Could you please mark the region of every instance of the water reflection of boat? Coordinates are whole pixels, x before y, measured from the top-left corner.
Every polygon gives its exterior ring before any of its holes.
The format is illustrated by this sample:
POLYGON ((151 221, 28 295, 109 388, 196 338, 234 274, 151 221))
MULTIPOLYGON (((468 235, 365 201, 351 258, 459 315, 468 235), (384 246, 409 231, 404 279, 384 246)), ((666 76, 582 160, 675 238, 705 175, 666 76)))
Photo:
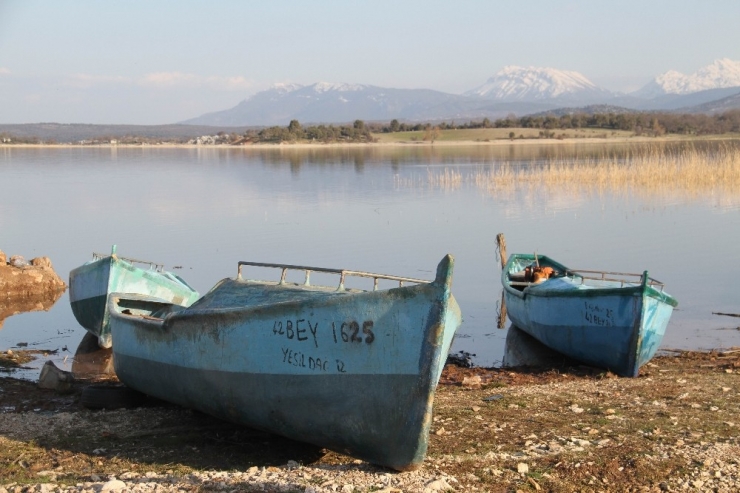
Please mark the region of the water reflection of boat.
POLYGON ((64 293, 62 289, 57 291, 53 291, 39 295, 18 297, 14 297, 9 299, 0 299, 0 329, 3 326, 5 319, 11 316, 26 312, 41 311, 48 311, 64 293))
POLYGON ((434 393, 453 338, 462 317, 451 291, 453 259, 447 255, 439 264, 434 282, 354 271, 271 264, 240 262, 237 279, 224 279, 188 309, 141 296, 112 294, 108 305, 116 375, 126 385, 141 392, 221 418, 337 451, 401 471, 418 468, 426 454, 434 393), (283 270, 279 283, 242 279, 243 266, 272 267, 283 270), (313 286, 309 282, 312 271, 339 276, 338 286, 313 286), (349 276, 373 279, 373 291, 345 288, 349 276), (289 283, 284 279, 288 270, 304 271, 305 283, 289 283), (390 289, 377 289, 380 282, 399 285, 390 289))
POLYGON ((94 253, 92 260, 72 270, 69 275, 69 297, 73 314, 82 327, 98 337, 100 347, 109 348, 111 344, 111 338, 106 305, 109 294, 114 292, 140 294, 155 297, 177 305, 188 306, 198 299, 199 294, 178 276, 165 270, 161 264, 117 256, 115 244, 110 255, 94 253), (140 268, 133 264, 147 264, 149 268, 140 268))
POLYGON ((505 368, 530 367, 537 368, 561 368, 567 366, 577 365, 578 363, 559 352, 555 351, 542 343, 513 324, 508 327, 506 336, 503 356, 501 366, 505 368))
POLYGON ((87 332, 83 337, 78 346, 73 357, 71 371, 76 379, 93 379, 115 375, 112 358, 112 352, 110 348, 101 348, 98 343, 98 338, 94 334, 87 332))
POLYGON ((547 346, 569 357, 593 366, 604 368, 624 376, 637 376, 640 367, 652 358, 660 345, 673 309, 678 302, 663 290, 663 284, 649 277, 646 270, 642 275, 579 270, 575 271, 545 256, 514 254, 509 259, 502 273, 502 281, 508 316, 515 325, 547 346))

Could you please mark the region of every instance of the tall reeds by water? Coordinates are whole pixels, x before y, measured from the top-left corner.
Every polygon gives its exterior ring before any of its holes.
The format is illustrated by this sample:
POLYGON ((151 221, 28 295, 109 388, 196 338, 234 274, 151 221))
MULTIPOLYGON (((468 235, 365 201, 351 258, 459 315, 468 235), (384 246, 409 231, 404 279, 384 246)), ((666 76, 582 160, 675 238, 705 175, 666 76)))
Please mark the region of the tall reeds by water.
MULTIPOLYGON (((506 195, 515 192, 523 193, 572 194, 606 194, 656 198, 664 200, 711 197, 728 205, 740 204, 740 149, 737 145, 719 144, 705 149, 698 149, 690 145, 678 149, 661 147, 637 148, 627 153, 584 158, 572 157, 556 157, 523 164, 506 162, 496 163, 483 169, 477 169, 465 174, 456 169, 428 170, 426 179, 419 179, 428 187, 438 189, 455 189, 467 184, 494 195, 506 195)), ((414 184, 412 179, 406 185, 414 184)))
POLYGON ((724 192, 731 194, 740 194, 740 150, 726 145, 722 145, 707 151, 700 151, 690 146, 676 151, 652 148, 622 157, 606 156, 602 158, 590 158, 583 160, 560 158, 524 167, 515 167, 505 164, 496 169, 474 175, 474 181, 479 187, 493 191, 500 188, 508 189, 515 184, 519 186, 531 185, 553 189, 604 192, 622 192, 656 194, 677 192, 688 195, 724 192))
POLYGON ((426 188, 440 190, 455 190, 461 188, 465 181, 462 174, 458 170, 446 168, 428 168, 426 175, 407 177, 394 176, 395 186, 399 188, 426 188))

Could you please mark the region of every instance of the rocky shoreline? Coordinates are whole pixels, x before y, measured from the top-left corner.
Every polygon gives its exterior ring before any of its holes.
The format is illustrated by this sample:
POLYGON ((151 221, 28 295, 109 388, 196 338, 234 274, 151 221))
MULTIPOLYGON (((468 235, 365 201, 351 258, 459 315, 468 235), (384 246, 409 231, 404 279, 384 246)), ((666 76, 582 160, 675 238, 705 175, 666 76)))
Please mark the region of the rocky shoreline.
POLYGON ((195 491, 341 492, 532 491, 572 492, 705 491, 728 492, 740 491, 740 398, 740 349, 708 352, 686 352, 658 357, 641 370, 639 378, 621 378, 586 367, 538 369, 462 368, 448 364, 437 391, 427 460, 417 472, 397 473, 333 452, 225 423, 193 411, 154 401, 135 409, 93 411, 82 407, 79 401, 80 384, 65 395, 38 388, 35 383, 0 377, 0 492, 195 491))
POLYGON ((22 255, 7 256, 4 252, 0 250, 0 293, 3 293, 3 298, 16 300, 29 297, 36 298, 46 296, 51 296, 66 289, 66 284, 54 270, 51 261, 48 257, 36 257, 27 262, 22 255))

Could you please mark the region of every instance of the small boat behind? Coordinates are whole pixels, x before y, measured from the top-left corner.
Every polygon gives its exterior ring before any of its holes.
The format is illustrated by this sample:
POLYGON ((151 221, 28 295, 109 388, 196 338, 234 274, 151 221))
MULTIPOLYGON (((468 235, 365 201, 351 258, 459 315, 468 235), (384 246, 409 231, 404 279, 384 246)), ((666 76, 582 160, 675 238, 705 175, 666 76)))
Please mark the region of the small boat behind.
POLYGON ((510 256, 501 274, 507 313, 514 325, 553 350, 589 365, 609 370, 619 375, 633 377, 638 375, 639 368, 650 360, 659 348, 674 307, 679 303, 665 291, 663 283, 649 277, 647 270, 642 274, 631 274, 570 269, 546 256, 515 254, 510 256))
POLYGON ((225 278, 188 309, 142 296, 113 294, 108 305, 113 343, 114 364, 117 377, 128 386, 143 393, 226 420, 327 448, 397 470, 416 469, 426 455, 434 393, 455 333, 461 322, 461 312, 451 292, 453 260, 449 254, 439 263, 434 281, 346 270, 239 261, 236 279, 225 278), (280 281, 245 280, 241 271, 246 268, 279 268, 280 281), (311 273, 340 277, 335 286, 312 285, 311 273), (344 282, 359 280, 374 284, 367 290, 346 287, 344 282), (286 273, 298 270, 304 282, 286 282, 286 273), (387 284, 398 287, 378 288, 387 284))
POLYGON ((121 257, 116 254, 116 247, 114 244, 110 255, 94 253, 92 260, 69 272, 69 295, 71 307, 74 315, 80 325, 98 338, 98 344, 104 348, 110 348, 112 344, 108 319, 107 304, 108 296, 114 292, 148 295, 177 305, 188 306, 198 299, 199 294, 182 279, 173 273, 164 270, 163 265, 147 261, 121 257), (139 268, 136 264, 144 266, 139 268))

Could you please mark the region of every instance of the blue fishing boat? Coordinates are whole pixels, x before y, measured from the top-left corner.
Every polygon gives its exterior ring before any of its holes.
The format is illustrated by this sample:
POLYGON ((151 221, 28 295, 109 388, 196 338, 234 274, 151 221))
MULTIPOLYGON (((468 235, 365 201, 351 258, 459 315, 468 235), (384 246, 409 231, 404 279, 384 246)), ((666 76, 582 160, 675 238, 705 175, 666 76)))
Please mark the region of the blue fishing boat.
POLYGON ((118 256, 114 244, 110 255, 94 253, 92 260, 69 272, 69 297, 72 311, 79 324, 93 335, 97 336, 99 345, 104 348, 111 348, 111 339, 107 308, 107 300, 111 292, 133 293, 151 296, 179 305, 188 306, 198 299, 199 293, 178 276, 165 270, 161 264, 118 256), (137 267, 136 263, 145 267, 137 267))
POLYGON ((434 281, 355 271, 239 261, 237 278, 222 280, 188 309, 141 296, 113 294, 109 302, 115 372, 121 381, 135 390, 226 420, 330 449, 397 470, 416 469, 426 456, 434 393, 455 333, 461 322, 461 312, 451 292, 453 258, 448 255, 439 263, 434 281), (247 268, 264 272, 281 272, 279 281, 248 280, 241 271, 247 268), (339 277, 338 284, 330 286, 312 285, 310 276, 314 272, 328 278, 339 277), (364 280, 367 289, 346 286, 346 282, 360 283, 364 280), (287 274, 298 277, 294 283, 285 279, 287 274))
POLYGON ((649 277, 647 270, 642 274, 631 274, 571 269, 545 256, 526 254, 513 254, 508 260, 502 272, 502 281, 507 314, 513 324, 553 350, 589 365, 609 370, 619 375, 633 377, 638 375, 639 368, 652 358, 660 345, 674 307, 679 303, 664 291, 664 284, 649 277))

